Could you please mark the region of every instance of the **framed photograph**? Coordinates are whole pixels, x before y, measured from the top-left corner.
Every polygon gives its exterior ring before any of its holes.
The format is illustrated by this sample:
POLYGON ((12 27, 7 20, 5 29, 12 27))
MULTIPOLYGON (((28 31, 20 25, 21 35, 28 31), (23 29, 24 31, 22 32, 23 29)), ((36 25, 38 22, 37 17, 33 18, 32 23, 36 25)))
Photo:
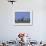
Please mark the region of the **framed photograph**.
POLYGON ((32 17, 33 19, 32 12, 33 11, 19 11, 15 12, 15 25, 21 25, 19 26, 24 25, 26 26, 27 25, 32 25, 32 20, 33 22, 32 17))

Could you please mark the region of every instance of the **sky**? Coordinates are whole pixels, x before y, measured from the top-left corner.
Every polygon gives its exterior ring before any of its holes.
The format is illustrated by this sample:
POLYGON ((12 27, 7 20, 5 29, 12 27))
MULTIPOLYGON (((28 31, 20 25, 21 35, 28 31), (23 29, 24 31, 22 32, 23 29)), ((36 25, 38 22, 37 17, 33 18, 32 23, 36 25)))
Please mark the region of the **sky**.
POLYGON ((15 15, 16 19, 20 19, 24 17, 26 18, 30 18, 30 12, 17 12, 15 13, 16 17, 15 15))

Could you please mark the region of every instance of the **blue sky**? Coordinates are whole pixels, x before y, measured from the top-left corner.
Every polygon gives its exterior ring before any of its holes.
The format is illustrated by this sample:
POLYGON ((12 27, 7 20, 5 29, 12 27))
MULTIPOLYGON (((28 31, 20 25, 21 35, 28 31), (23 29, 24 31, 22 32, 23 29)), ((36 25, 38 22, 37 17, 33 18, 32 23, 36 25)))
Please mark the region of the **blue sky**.
POLYGON ((15 13, 16 17, 15 15, 16 19, 20 19, 24 17, 29 18, 30 18, 30 12, 17 12, 15 13))

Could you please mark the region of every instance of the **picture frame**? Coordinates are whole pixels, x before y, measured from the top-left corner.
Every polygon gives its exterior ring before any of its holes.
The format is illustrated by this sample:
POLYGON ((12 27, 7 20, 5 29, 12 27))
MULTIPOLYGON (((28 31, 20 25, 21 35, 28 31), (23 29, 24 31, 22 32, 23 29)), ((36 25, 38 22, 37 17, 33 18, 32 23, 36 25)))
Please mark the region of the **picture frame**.
POLYGON ((31 11, 16 11, 15 14, 15 25, 20 26, 32 26, 33 22, 33 12, 31 11))

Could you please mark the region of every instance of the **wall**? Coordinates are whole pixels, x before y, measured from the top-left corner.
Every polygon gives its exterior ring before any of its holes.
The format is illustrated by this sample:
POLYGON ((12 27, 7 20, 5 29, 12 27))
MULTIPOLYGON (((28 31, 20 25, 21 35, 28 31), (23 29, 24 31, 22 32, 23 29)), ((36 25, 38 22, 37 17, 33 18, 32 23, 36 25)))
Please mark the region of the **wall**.
POLYGON ((46 0, 30 0, 32 1, 28 0, 30 1, 26 0, 28 1, 25 0, 25 2, 22 0, 17 0, 17 2, 12 5, 9 1, 8 3, 7 0, 0 0, 0 41, 5 40, 6 41, 7 40, 11 40, 11 39, 15 40, 15 38, 16 38, 18 33, 21 32, 25 32, 31 34, 31 38, 34 40, 40 41, 41 40, 45 41, 46 39, 46 35, 45 37, 46 33, 46 0), (31 26, 15 26, 14 20, 15 18, 14 19, 15 13, 16 10, 26 10, 26 11, 30 10, 28 11, 32 10, 33 12, 33 25, 31 26))

